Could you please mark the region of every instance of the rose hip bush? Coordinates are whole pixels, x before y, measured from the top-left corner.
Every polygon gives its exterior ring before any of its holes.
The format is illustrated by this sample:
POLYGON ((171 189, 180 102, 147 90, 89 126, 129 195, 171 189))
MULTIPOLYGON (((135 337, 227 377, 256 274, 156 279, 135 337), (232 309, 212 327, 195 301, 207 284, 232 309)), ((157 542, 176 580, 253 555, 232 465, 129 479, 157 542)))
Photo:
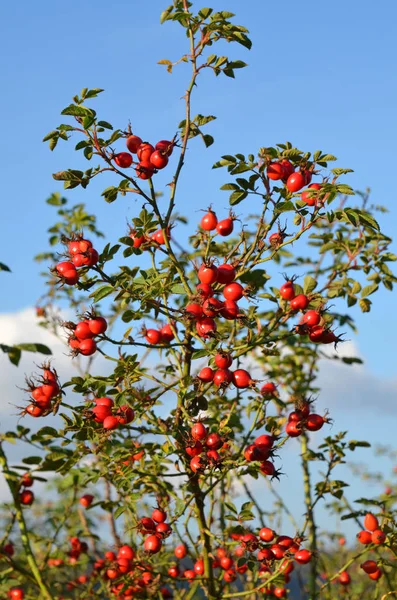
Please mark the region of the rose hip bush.
POLYGON ((67 119, 45 137, 52 151, 61 140, 75 144, 79 166, 88 160, 88 170, 69 168, 52 175, 68 189, 87 188, 94 178, 107 178, 102 197, 109 204, 130 196, 138 207, 127 229, 120 225, 120 240, 104 243, 95 219, 82 204, 72 206, 57 192, 47 202, 56 208, 59 219, 50 230, 50 250, 36 258, 50 262, 45 291, 37 310, 40 323, 62 339, 77 374, 68 381, 51 360, 33 369, 21 394, 21 419, 15 431, 1 435, 0 460, 13 501, 2 508, 1 595, 13 599, 132 598, 287 598, 381 598, 396 589, 397 540, 392 487, 379 498, 362 499, 352 507, 344 496, 345 483, 334 473, 353 450, 369 443, 350 440, 348 434, 331 432, 332 415, 316 410, 319 359, 360 360, 338 357, 337 347, 355 326, 348 309, 355 305, 369 313, 373 296, 381 285, 391 290, 396 279, 388 264, 397 259, 389 250, 391 239, 380 231, 367 195, 355 196, 348 183, 349 168, 333 168, 334 156, 321 151, 301 151, 288 142, 219 158, 213 168, 223 171, 231 211, 221 209, 224 199, 203 200, 202 213, 190 224, 189 248, 182 248, 184 199, 177 199, 184 163, 214 142, 206 127, 215 117, 191 114, 191 97, 202 77, 233 76, 246 63, 214 53, 227 42, 250 49, 249 31, 235 23, 233 13, 194 8, 187 0, 177 0, 161 14, 161 22, 176 21, 185 31, 189 43, 185 54, 175 61, 159 60, 170 73, 181 61, 191 65, 191 78, 184 97, 185 115, 180 124, 167 123, 167 139, 146 140, 144 122, 115 128, 92 108, 101 89, 85 89, 61 112, 67 119), (282 454, 293 437, 300 443, 305 512, 300 522, 282 526, 279 516, 288 512, 289 499, 278 496, 276 482, 282 476, 282 454), (348 548, 342 532, 320 535, 316 509, 324 499, 330 512, 357 523, 357 544, 348 548), (32 447, 22 465, 10 466, 6 450, 8 441, 32 447), (58 493, 54 502, 37 497, 37 482, 50 480, 58 493), (276 495, 274 513, 264 512, 263 488, 276 495), (322 463, 323 480, 314 484, 311 463, 322 463), (160 170, 169 176, 164 197, 156 182, 160 170), (58 415, 63 424, 53 428, 52 415, 58 415), (105 534, 104 514, 112 535, 105 534), (236 505, 237 492, 247 500, 236 505))

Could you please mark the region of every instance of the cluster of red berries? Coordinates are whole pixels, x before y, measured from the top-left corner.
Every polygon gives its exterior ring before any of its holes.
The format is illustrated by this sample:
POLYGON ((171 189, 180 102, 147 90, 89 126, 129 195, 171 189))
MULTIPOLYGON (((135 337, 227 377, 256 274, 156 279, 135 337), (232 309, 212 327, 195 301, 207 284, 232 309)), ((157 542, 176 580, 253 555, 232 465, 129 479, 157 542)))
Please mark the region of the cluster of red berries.
POLYGON ((208 366, 201 369, 198 375, 198 379, 204 383, 213 383, 218 387, 224 389, 231 383, 237 388, 242 389, 254 386, 255 382, 247 371, 243 369, 238 369, 232 372, 229 368, 232 364, 233 360, 230 354, 222 351, 220 351, 215 356, 214 361, 217 369, 215 370, 208 366))
POLYGON ((133 247, 138 249, 142 247, 142 251, 152 245, 155 247, 158 245, 164 245, 166 241, 171 239, 171 227, 169 226, 165 230, 159 229, 151 233, 139 235, 135 229, 130 228, 129 236, 133 241, 133 247))
POLYGON ((274 436, 266 434, 262 434, 256 438, 252 444, 248 445, 244 451, 244 457, 249 462, 259 461, 260 463, 259 469, 263 475, 270 476, 278 475, 273 462, 268 459, 272 456, 272 450, 275 440, 274 436))
POLYGON ((141 138, 135 135, 130 135, 126 141, 127 148, 130 152, 121 152, 114 155, 114 160, 117 166, 123 169, 129 168, 134 163, 136 166, 136 176, 143 180, 150 179, 157 171, 166 167, 175 145, 175 141, 161 140, 154 146, 147 142, 143 142, 141 138), (136 154, 139 162, 134 162, 132 154, 136 154))
MULTIPOLYGON (((328 344, 332 343, 337 344, 342 339, 334 334, 325 324, 321 311, 315 310, 308 310, 304 314, 295 328, 296 333, 300 335, 308 335, 310 340, 315 343, 328 344)), ((293 311, 305 311, 310 303, 310 298, 304 294, 296 294, 293 278, 282 285, 279 290, 280 295, 283 300, 289 301, 290 307, 293 311)))
POLYGON ((215 231, 220 235, 224 237, 228 236, 233 232, 234 226, 234 221, 236 218, 234 214, 230 212, 228 217, 219 221, 215 212, 209 208, 207 213, 203 216, 200 222, 201 228, 205 231, 215 231))
POLYGON ((34 482, 33 478, 29 473, 25 473, 22 477, 20 484, 21 488, 22 488, 19 494, 19 500, 22 505, 29 506, 33 504, 34 498, 34 493, 29 489, 25 489, 32 487, 34 482))
POLYGON ((95 398, 94 401, 96 406, 90 412, 90 416, 96 423, 101 423, 104 429, 109 431, 117 429, 120 425, 124 426, 132 422, 135 415, 133 410, 127 405, 123 405, 119 407, 114 407, 114 400, 108 397, 103 397, 99 398, 95 398))
POLYGON ((191 470, 195 473, 202 473, 207 467, 220 465, 222 458, 218 450, 227 450, 229 446, 222 436, 218 433, 214 432, 210 433, 203 423, 197 422, 191 427, 190 434, 190 438, 185 448, 186 453, 191 457, 190 464, 191 470))
POLYGON ((141 534, 146 536, 143 547, 146 552, 150 554, 156 554, 162 549, 162 540, 172 534, 172 528, 167 522, 166 524, 167 514, 162 508, 155 508, 152 512, 151 517, 142 517, 139 521, 137 527, 141 534))
POLYGON ((86 239, 85 240, 81 234, 72 239, 63 241, 67 246, 68 256, 70 260, 61 262, 56 265, 53 271, 59 278, 62 283, 69 285, 75 285, 79 280, 79 273, 76 268, 83 267, 91 267, 97 264, 99 257, 97 250, 93 248, 92 242, 86 239))
POLYGON ((310 431, 319 431, 328 420, 327 418, 315 413, 311 413, 311 402, 303 401, 295 410, 288 415, 288 422, 286 426, 286 432, 289 437, 299 437, 305 430, 310 431))
POLYGON ((23 412, 35 417, 47 416, 50 412, 53 407, 53 400, 60 395, 61 390, 60 389, 58 378, 56 371, 51 369, 49 364, 45 363, 40 367, 43 371, 43 375, 38 378, 27 379, 28 391, 31 395, 32 402, 29 404, 23 412))
POLYGON ((379 545, 384 543, 386 539, 386 535, 380 528, 378 519, 371 513, 367 513, 364 519, 364 525, 365 529, 361 531, 357 534, 357 539, 361 544, 365 545, 374 544, 379 545))
POLYGON ((174 321, 171 327, 170 323, 165 325, 158 330, 151 328, 149 329, 143 328, 142 332, 148 344, 152 345, 163 344, 167 344, 171 342, 175 337, 173 329, 176 329, 176 325, 174 321))
POLYGON ((68 344, 73 351, 73 355, 81 354, 84 356, 88 356, 92 355, 96 352, 97 348, 96 342, 93 338, 104 333, 107 329, 108 325, 106 319, 93 313, 87 313, 86 318, 78 323, 66 322, 62 325, 71 332, 68 337, 68 344))
POLYGON ((240 310, 237 301, 247 295, 247 290, 240 284, 234 281, 236 274, 236 270, 231 264, 225 263, 217 267, 212 263, 203 263, 198 270, 198 276, 200 283, 196 286, 197 294, 186 306, 184 310, 185 316, 190 319, 195 321, 196 329, 199 336, 205 339, 215 336, 217 330, 216 317, 222 317, 228 320, 235 320, 243 315, 240 310), (224 297, 224 301, 215 298, 214 294, 221 291, 224 297), (214 284, 219 284, 225 286, 221 289, 214 289, 214 284))
POLYGON ((297 192, 305 186, 310 184, 313 172, 309 169, 301 169, 297 171, 292 163, 286 159, 279 161, 271 162, 267 167, 267 176, 269 180, 276 181, 280 180, 285 184, 288 191, 292 193, 297 192))

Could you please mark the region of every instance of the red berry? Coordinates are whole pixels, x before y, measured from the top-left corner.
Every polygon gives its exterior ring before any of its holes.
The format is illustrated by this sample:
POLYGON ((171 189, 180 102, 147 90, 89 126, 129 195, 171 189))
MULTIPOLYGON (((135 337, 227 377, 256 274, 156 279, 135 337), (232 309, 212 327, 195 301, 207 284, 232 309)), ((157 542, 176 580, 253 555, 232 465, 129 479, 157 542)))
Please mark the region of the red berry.
POLYGON ((215 371, 214 378, 213 380, 215 385, 218 387, 227 387, 233 380, 233 375, 231 371, 227 369, 217 369, 219 370, 215 371))
POLYGON ((269 542, 273 541, 275 537, 275 532, 271 529, 267 527, 263 527, 259 532, 259 536, 262 541, 269 542))
POLYGON ((254 383, 250 375, 246 370, 242 369, 238 369, 233 372, 233 382, 236 387, 240 389, 243 389, 249 387, 254 383))
POLYGON ((156 535, 160 536, 161 538, 165 538, 172 534, 172 529, 170 525, 166 523, 158 523, 156 526, 156 535))
POLYGON ((205 283, 201 283, 196 286, 197 291, 201 297, 202 296, 204 298, 208 298, 213 296, 214 295, 214 291, 211 285, 205 283))
POLYGON ((161 338, 162 343, 170 343, 174 338, 175 337, 174 332, 170 324, 167 323, 167 324, 163 326, 160 330, 161 338))
POLYGON ((234 280, 236 276, 236 271, 235 269, 232 265, 225 263, 223 264, 222 264, 218 267, 218 271, 217 282, 221 284, 228 284, 234 281, 234 280))
POLYGON ((234 224, 232 218, 229 217, 217 223, 216 229, 217 233, 222 236, 227 236, 231 234, 234 228, 234 224))
POLYGON ((156 345, 161 343, 161 334, 159 330, 151 329, 147 329, 146 331, 145 338, 148 343, 152 345, 156 345))
POLYGON ((316 326, 320 323, 321 319, 321 314, 318 312, 314 310, 309 310, 303 315, 302 322, 310 327, 316 326))
POLYGON ((216 355, 214 360, 216 365, 219 369, 226 369, 231 366, 233 360, 230 354, 223 352, 221 352, 216 355))
POLYGON ((214 317, 218 316, 220 312, 223 307, 223 302, 215 298, 210 298, 206 300, 205 300, 203 304, 203 312, 205 316, 210 317, 214 317))
POLYGON ((124 546, 121 546, 118 552, 118 557, 130 560, 133 560, 135 557, 135 552, 131 546, 127 545, 122 545, 124 546))
POLYGON ((185 449, 187 454, 192 458, 196 456, 199 456, 203 451, 203 445, 199 440, 195 441, 194 445, 188 446, 185 449))
POLYGON ((143 180, 147 180, 151 178, 153 176, 154 172, 154 168, 152 164, 149 160, 144 160, 146 161, 141 160, 143 161, 140 161, 136 168, 135 172, 137 177, 143 180))
POLYGON ((291 192, 296 192, 300 190, 306 183, 306 180, 304 175, 300 172, 293 172, 288 178, 286 184, 287 189, 291 192))
POLYGON ((362 544, 367 545, 371 543, 372 543, 372 536, 370 532, 363 530, 357 534, 357 540, 362 544))
POLYGON ((284 158, 281 162, 281 166, 282 165, 284 169, 284 173, 283 180, 286 181, 291 174, 294 173, 294 166, 289 160, 285 159, 284 158))
POLYGON ((88 322, 81 322, 79 323, 78 323, 74 331, 74 335, 81 341, 82 340, 90 339, 94 337, 94 334, 90 328, 88 322))
POLYGON ((296 296, 290 301, 290 306, 292 310, 305 310, 309 304, 309 300, 307 296, 303 294, 300 294, 296 296))
POLYGON ((179 567, 176 565, 171 565, 171 567, 169 567, 167 572, 170 577, 175 578, 179 577, 180 573, 179 567))
POLYGON ((349 585, 351 581, 350 575, 349 575, 347 571, 342 571, 339 576, 338 579, 339 583, 343 585, 349 585))
POLYGON ((88 356, 94 354, 97 348, 96 342, 92 339, 86 339, 79 342, 79 347, 78 345, 79 352, 85 356, 88 356))
POLYGON ((76 270, 72 262, 66 261, 65 261, 58 263, 55 268, 58 273, 58 274, 63 275, 68 272, 70 271, 74 271, 76 270))
POLYGON ((206 439, 205 443, 207 447, 213 450, 217 450, 221 448, 223 444, 223 441, 221 437, 218 433, 210 433, 206 439))
POLYGON ((290 437, 297 437, 301 435, 302 433, 302 428, 299 422, 291 421, 287 423, 286 428, 286 434, 290 437))
POLYGON ((20 587, 13 587, 8 591, 8 595, 11 600, 22 600, 26 597, 25 596, 23 589, 20 587))
POLYGON ((182 559, 186 557, 187 553, 187 548, 184 544, 180 544, 182 545, 178 545, 174 550, 174 552, 175 556, 179 559, 182 559))
POLYGON ((40 407, 35 404, 29 404, 26 409, 26 413, 30 414, 33 417, 41 417, 45 409, 40 407))
POLYGON ((95 416, 94 421, 102 424, 106 417, 107 417, 111 416, 112 412, 110 407, 104 405, 100 405, 93 408, 92 412, 95 416))
POLYGON ((212 382, 214 378, 214 370, 209 367, 205 367, 198 373, 198 378, 202 381, 206 383, 212 382))
POLYGON ((86 508, 90 506, 92 504, 94 497, 94 496, 89 494, 85 494, 80 498, 79 502, 81 505, 82 506, 86 508))
POLYGON ((271 382, 267 382, 261 387, 261 391, 262 395, 273 395, 275 394, 277 389, 275 384, 271 382))
POLYGON ((205 263, 200 266, 198 273, 198 277, 201 283, 208 284, 210 285, 217 282, 217 273, 218 271, 216 265, 206 265, 205 263))
POLYGON ((104 419, 103 424, 104 429, 111 430, 117 429, 119 425, 119 421, 116 416, 111 415, 109 416, 108 416, 104 419))
POLYGON ((244 293, 244 288, 238 283, 234 282, 225 286, 223 290, 223 294, 226 300, 231 300, 236 302, 237 301, 243 297, 244 293))
POLYGON ((371 513, 367 513, 364 519, 364 527, 369 531, 373 532, 378 529, 379 529, 379 523, 377 517, 376 517, 371 513))
POLYGON ((207 429, 204 425, 203 423, 199 422, 193 425, 191 429, 191 436, 196 440, 204 440, 207 436, 207 429))
POLYGON ((295 290, 294 285, 292 281, 287 281, 287 282, 283 284, 280 288, 279 292, 282 299, 289 301, 291 301, 295 296, 295 290))
POLYGON ((142 162, 150 161, 150 158, 155 149, 154 148, 151 144, 147 143, 143 143, 138 147, 137 152, 137 156, 139 161, 142 162))
POLYGON ((33 503, 34 499, 34 493, 30 490, 24 490, 20 492, 19 499, 21 504, 30 506, 33 503))
POLYGON ((199 559, 194 565, 194 572, 198 575, 202 575, 204 572, 204 563, 203 559, 199 559))
POLYGON ((274 465, 271 461, 267 460, 260 464, 260 469, 261 473, 267 476, 272 476, 274 475, 276 471, 274 465))
POLYGON ((238 318, 241 314, 238 304, 233 300, 225 300, 223 307, 220 312, 221 316, 228 320, 234 320, 238 318))
POLYGON ((213 318, 207 317, 203 317, 205 318, 199 319, 196 323, 196 330, 200 337, 207 338, 213 336, 217 329, 216 324, 213 318))
POLYGON ((156 150, 151 154, 150 159, 150 161, 153 166, 157 169, 162 169, 166 167, 168 163, 168 156, 164 153, 158 150, 156 150))
POLYGON ((175 143, 171 141, 165 140, 161 140, 155 144, 155 149, 160 151, 164 153, 168 156, 171 156, 175 143))
POLYGON ((122 405, 118 410, 116 414, 116 417, 120 425, 126 425, 132 422, 134 419, 135 414, 133 410, 127 405, 122 405))
POLYGON ((300 550, 294 554, 294 559, 300 564, 306 564, 310 561, 312 557, 312 553, 307 550, 304 549, 300 550))
POLYGON ((306 428, 310 431, 317 431, 322 428, 325 422, 324 418, 320 415, 314 413, 309 415, 306 421, 306 428))
POLYGON ((366 561, 360 565, 360 568, 365 571, 364 572, 368 574, 373 573, 378 570, 378 566, 376 562, 372 560, 368 560, 366 561))
POLYGON ((204 464, 202 460, 201 456, 196 456, 192 458, 190 462, 190 466, 191 470, 195 473, 204 469, 204 464))
POLYGON ((159 523, 163 523, 166 521, 167 517, 167 513, 163 510, 159 508, 157 508, 153 510, 151 517, 155 522, 159 523))
POLYGON ((141 138, 135 135, 131 135, 127 138, 126 143, 126 145, 128 149, 132 154, 136 154, 138 149, 143 142, 141 138))
POLYGON ((372 543, 377 544, 379 545, 384 543, 386 539, 386 535, 382 530, 378 529, 376 529, 376 530, 372 532, 372 537, 371 535, 372 543))
POLYGON ((267 177, 271 180, 279 180, 284 178, 285 174, 285 170, 283 165, 279 162, 273 162, 268 165, 267 170, 267 177))
POLYGON ((107 329, 107 320, 102 317, 96 317, 88 321, 88 325, 91 331, 95 336, 98 335, 103 334, 107 329))
POLYGON ((274 443, 274 437, 270 435, 265 434, 261 434, 263 435, 257 437, 254 441, 254 445, 264 450, 270 450, 272 447, 274 443))
POLYGON ((381 569, 378 568, 375 572, 369 574, 370 579, 374 580, 375 581, 379 580, 382 577, 383 573, 381 570, 381 569))
POLYGON ((211 210, 209 210, 202 218, 200 222, 200 224, 201 228, 205 231, 211 231, 215 230, 218 223, 218 220, 216 214, 211 210))
POLYGON ((114 158, 116 164, 121 168, 127 168, 131 166, 133 160, 131 154, 130 154, 126 152, 121 152, 117 154, 116 154, 114 158))
POLYGON ((301 200, 307 204, 307 205, 312 206, 316 205, 318 200, 317 198, 317 194, 313 193, 313 191, 317 191, 321 189, 321 185, 317 183, 315 183, 310 185, 308 189, 304 190, 301 195, 301 200), (313 190, 310 193, 309 190, 313 190))
POLYGON ((155 535, 150 535, 145 539, 144 546, 144 550, 152 554, 157 553, 161 550, 162 544, 162 542, 160 538, 155 535))
POLYGON ((193 302, 194 303, 189 303, 185 308, 185 313, 187 313, 187 315, 197 319, 201 318, 203 315, 203 309, 201 305, 197 303, 193 302))

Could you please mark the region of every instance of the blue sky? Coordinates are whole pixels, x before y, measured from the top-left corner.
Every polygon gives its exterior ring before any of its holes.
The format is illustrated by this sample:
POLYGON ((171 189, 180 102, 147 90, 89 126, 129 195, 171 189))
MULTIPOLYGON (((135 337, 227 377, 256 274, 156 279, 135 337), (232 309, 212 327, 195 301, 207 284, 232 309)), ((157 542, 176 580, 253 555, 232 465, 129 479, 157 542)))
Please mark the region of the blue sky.
MULTIPOLYGON (((381 6, 369 1, 320 3, 289 0, 278 2, 225 0, 210 3, 216 8, 237 12, 237 21, 249 27, 254 44, 251 52, 227 45, 225 53, 248 62, 249 67, 237 73, 236 80, 208 75, 201 78, 193 102, 193 113, 218 115, 218 120, 207 127, 217 142, 207 151, 198 140, 191 143, 176 208, 196 221, 201 216, 197 211, 213 203, 220 213, 227 210, 227 195, 218 188, 228 177, 210 167, 224 153, 247 152, 288 140, 303 150, 322 149, 339 157, 338 165, 355 169, 348 181, 355 189, 371 188, 373 202, 387 206, 391 213, 378 217, 385 232, 393 235, 397 226, 396 193, 392 183, 394 177, 396 116, 395 28, 397 5, 393 0, 385 0, 381 6)), ((0 313, 11 313, 33 306, 43 290, 38 266, 31 256, 46 249, 47 229, 54 219, 54 211, 43 203, 46 197, 63 187, 51 178, 51 173, 66 168, 87 168, 71 143, 60 143, 54 154, 41 141, 43 136, 61 122, 60 112, 82 87, 100 87, 106 90, 93 105, 102 118, 123 129, 130 119, 134 130, 147 140, 171 137, 183 115, 183 95, 189 73, 183 64, 170 76, 157 62, 160 58, 176 59, 186 50, 183 32, 174 24, 159 25, 159 13, 168 3, 157 0, 147 3, 102 0, 64 3, 44 1, 2 4, 0 50, 3 57, 0 109, 2 117, 0 160, 3 168, 0 260, 12 267, 13 275, 1 274, 0 313)), ((395 373, 395 334, 397 330, 395 295, 382 290, 376 297, 371 315, 362 315, 354 308, 360 332, 355 342, 366 361, 366 372, 351 380, 363 386, 363 404, 370 415, 361 421, 354 416, 360 409, 360 392, 355 395, 350 414, 346 406, 342 407, 335 429, 346 428, 346 414, 353 415, 354 437, 372 436, 393 440, 395 435, 390 414, 386 414, 392 388, 385 393, 384 416, 374 432, 370 402, 378 402, 377 392, 395 373)), ((72 203, 83 201, 98 214, 99 225, 113 242, 125 233, 125 219, 134 217, 139 207, 128 197, 108 206, 99 195, 106 183, 92 183, 87 191, 73 190, 66 194, 72 203)), ((157 175, 159 185, 168 183, 167 174, 157 175)), ((327 402, 331 403, 329 388, 326 392, 327 402)))
MULTIPOLYGON (((211 164, 223 153, 255 151, 258 147, 288 140, 303 149, 323 149, 338 156, 340 165, 355 169, 349 183, 356 188, 372 187, 374 201, 386 205, 392 213, 379 219, 385 230, 392 234, 396 226, 395 193, 390 184, 390 170, 393 166, 396 85, 394 31, 397 6, 392 0, 384 2, 380 11, 372 2, 348 3, 339 0, 330 4, 286 0, 282 4, 254 1, 242 5, 238 0, 215 1, 212 6, 237 12, 239 22, 249 27, 254 44, 251 53, 227 44, 227 52, 248 62, 250 67, 239 72, 237 79, 202 77, 192 106, 195 112, 218 115, 218 120, 207 127, 215 136, 216 144, 206 152, 199 141, 191 144, 191 161, 185 171, 177 208, 195 218, 198 210, 213 202, 216 207, 227 209, 227 196, 217 188, 224 180, 223 173, 210 171, 211 164), (189 184, 198 177, 201 186, 189 184)), ((123 128, 130 118, 134 129, 149 140, 171 136, 183 115, 182 96, 187 82, 187 65, 181 65, 171 77, 157 62, 161 58, 177 59, 185 49, 185 38, 176 24, 159 25, 159 14, 166 4, 159 0, 149 3, 113 2, 111 8, 106 1, 61 4, 43 0, 39 3, 6 3, 2 8, 2 55, 7 56, 2 69, 3 89, 0 104, 3 117, 0 156, 3 167, 1 259, 12 267, 13 276, 2 275, 8 291, 0 299, 0 311, 13 311, 33 304, 42 291, 39 269, 30 257, 46 248, 46 229, 53 221, 53 211, 44 205, 44 198, 62 186, 51 179, 51 173, 64 168, 81 166, 81 159, 73 150, 73 143, 61 144, 53 154, 40 139, 60 122, 59 112, 82 87, 101 87, 107 90, 94 105, 102 117, 123 128)), ((393 367, 393 344, 386 339, 381 328, 374 326, 374 317, 387 318, 387 330, 396 329, 397 323, 391 294, 382 291, 378 296, 372 317, 358 315, 360 330, 360 346, 377 373, 387 375, 393 367)), ((98 213, 99 223, 114 241, 125 231, 125 218, 136 214, 134 203, 124 198, 109 207, 99 197, 104 185, 97 184, 82 192, 78 189, 67 194, 71 201, 84 201, 98 213)), ((166 176, 158 176, 157 181, 167 182, 166 176)))

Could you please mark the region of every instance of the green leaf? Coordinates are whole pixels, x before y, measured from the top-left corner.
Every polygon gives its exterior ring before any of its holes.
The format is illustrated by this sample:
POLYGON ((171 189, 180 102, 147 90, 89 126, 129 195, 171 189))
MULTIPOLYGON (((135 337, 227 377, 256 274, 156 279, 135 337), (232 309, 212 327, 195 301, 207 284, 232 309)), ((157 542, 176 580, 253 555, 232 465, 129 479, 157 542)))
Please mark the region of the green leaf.
POLYGON ((240 190, 239 186, 237 184, 233 183, 229 183, 222 185, 220 189, 223 190, 240 190))
POLYGON ((0 271, 12 272, 11 271, 11 270, 8 266, 1 262, 0 263, 0 271))
POLYGON ((208 134, 201 134, 201 136, 203 140, 206 147, 210 147, 214 142, 214 137, 208 134))
POLYGON ((50 355, 53 353, 52 352, 46 345, 38 343, 22 343, 24 344, 19 344, 15 346, 18 349, 22 351, 37 352, 46 355, 50 355))
POLYGON ((238 204, 242 201, 248 196, 248 192, 242 191, 234 191, 231 195, 229 199, 229 201, 230 205, 234 206, 238 204))
POLYGON ((109 123, 106 121, 100 121, 96 124, 100 127, 104 127, 102 128, 113 130, 113 126, 109 123))
POLYGON ((373 284, 364 287, 361 292, 361 297, 364 298, 372 294, 378 290, 379 286, 377 284, 373 284))
POLYGON ((371 301, 369 299, 363 298, 359 300, 359 305, 363 313, 364 312, 370 312, 371 305, 371 301))
POLYGON ((60 113, 63 115, 67 115, 79 117, 84 117, 88 116, 90 117, 94 117, 96 113, 93 110, 83 106, 80 106, 72 104, 67 107, 60 113))
POLYGON ((307 275, 304 280, 303 290, 304 294, 308 295, 309 294, 315 289, 317 285, 317 281, 312 276, 308 275, 307 275))
POLYGON ((371 227, 372 228, 378 231, 380 231, 380 227, 379 225, 373 216, 366 212, 359 211, 358 213, 359 221, 362 225, 371 227))
POLYGON ((35 456, 28 456, 30 457, 23 458, 22 461, 24 464, 33 465, 37 465, 41 463, 43 459, 41 458, 43 457, 35 456))
POLYGON ((174 10, 174 6, 172 5, 171 5, 161 13, 160 18, 160 24, 163 24, 166 20, 170 19, 172 14, 174 10))
POLYGON ((94 302, 97 302, 102 299, 111 294, 114 290, 113 286, 108 285, 104 285, 89 295, 94 299, 94 302))
POLYGON ((350 186, 349 186, 345 184, 339 184, 335 187, 337 187, 337 191, 341 194, 348 195, 355 195, 355 193, 350 186))
POLYGON ((120 516, 125 512, 126 508, 125 506, 119 506, 115 511, 113 514, 114 519, 116 519, 120 516))
POLYGON ((41 437, 43 436, 56 437, 58 436, 58 431, 52 427, 48 426, 45 426, 41 428, 35 435, 41 437))

